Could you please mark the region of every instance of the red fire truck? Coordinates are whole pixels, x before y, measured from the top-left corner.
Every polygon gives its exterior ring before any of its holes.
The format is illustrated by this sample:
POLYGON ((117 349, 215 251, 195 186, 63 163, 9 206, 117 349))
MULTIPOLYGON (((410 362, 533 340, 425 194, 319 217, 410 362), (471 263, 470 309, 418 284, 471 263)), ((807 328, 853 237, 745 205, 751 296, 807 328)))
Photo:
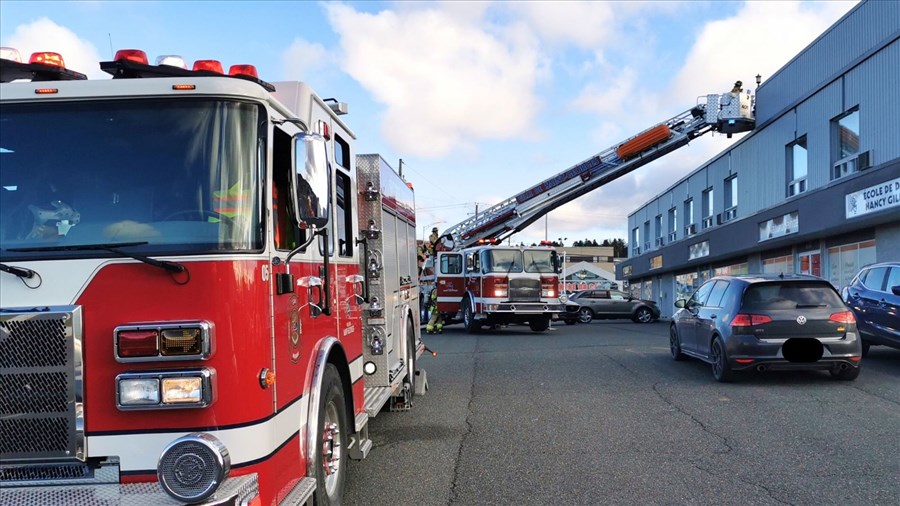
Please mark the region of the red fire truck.
POLYGON ((419 334, 413 189, 378 155, 355 155, 355 136, 340 118, 347 104, 318 97, 305 83, 266 83, 250 65, 234 65, 226 75, 219 61, 198 60, 190 71, 179 57, 162 57, 152 66, 143 51, 125 50, 100 65, 113 79, 93 80, 66 68, 59 53, 36 53, 24 64, 14 51, 4 48, 0 57, 0 125, 0 425, 0 504, 315 504, 340 503, 350 459, 364 459, 372 447, 367 422, 385 407, 408 411, 414 393, 424 394, 426 380, 415 364, 424 347, 419 334))
POLYGON ((467 332, 474 333, 483 327, 514 323, 528 324, 532 331, 541 332, 548 329, 551 321, 565 309, 559 298, 559 259, 554 248, 548 245, 525 247, 503 246, 486 242, 457 251, 439 251, 432 263, 434 275, 424 280, 423 284, 437 290, 437 309, 444 323, 462 322, 467 332))

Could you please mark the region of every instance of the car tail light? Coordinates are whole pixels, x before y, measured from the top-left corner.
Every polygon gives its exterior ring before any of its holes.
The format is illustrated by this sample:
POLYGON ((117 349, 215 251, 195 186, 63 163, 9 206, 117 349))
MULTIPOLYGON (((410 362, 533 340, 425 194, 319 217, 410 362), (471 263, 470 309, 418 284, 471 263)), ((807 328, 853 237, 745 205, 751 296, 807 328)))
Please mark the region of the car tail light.
POLYGON ((731 327, 747 327, 769 323, 773 320, 768 315, 744 314, 736 314, 731 323, 731 327))
POLYGON ((853 323, 857 323, 854 314, 850 311, 844 311, 842 312, 834 313, 830 315, 829 320, 834 322, 848 324, 853 323))

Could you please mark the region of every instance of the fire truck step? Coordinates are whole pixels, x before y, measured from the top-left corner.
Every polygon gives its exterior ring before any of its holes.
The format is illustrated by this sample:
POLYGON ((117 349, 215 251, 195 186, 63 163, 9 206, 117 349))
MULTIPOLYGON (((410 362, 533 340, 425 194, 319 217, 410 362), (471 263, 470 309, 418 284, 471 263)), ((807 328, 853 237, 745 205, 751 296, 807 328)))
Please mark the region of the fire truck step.
POLYGON ((313 505, 313 497, 316 487, 316 479, 311 477, 304 477, 299 481, 281 503, 281 504, 292 505, 313 505))
POLYGON ((387 386, 382 387, 366 387, 364 394, 364 408, 370 417, 375 417, 380 411, 385 404, 392 395, 395 387, 387 386))

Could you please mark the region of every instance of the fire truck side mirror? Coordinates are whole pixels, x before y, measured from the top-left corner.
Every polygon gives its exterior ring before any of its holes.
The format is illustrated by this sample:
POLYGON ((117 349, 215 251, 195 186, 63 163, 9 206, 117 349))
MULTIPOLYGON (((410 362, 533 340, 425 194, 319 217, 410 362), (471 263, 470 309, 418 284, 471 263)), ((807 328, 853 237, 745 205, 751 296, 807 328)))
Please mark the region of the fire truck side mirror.
POLYGON ((551 260, 554 271, 556 274, 560 274, 562 271, 562 263, 560 257, 556 251, 551 251, 551 260))
POLYGON ((329 201, 331 182, 328 158, 325 139, 321 135, 304 133, 294 136, 294 169, 291 173, 291 183, 293 195, 294 214, 300 225, 321 228, 325 227, 328 221, 330 205, 329 201))

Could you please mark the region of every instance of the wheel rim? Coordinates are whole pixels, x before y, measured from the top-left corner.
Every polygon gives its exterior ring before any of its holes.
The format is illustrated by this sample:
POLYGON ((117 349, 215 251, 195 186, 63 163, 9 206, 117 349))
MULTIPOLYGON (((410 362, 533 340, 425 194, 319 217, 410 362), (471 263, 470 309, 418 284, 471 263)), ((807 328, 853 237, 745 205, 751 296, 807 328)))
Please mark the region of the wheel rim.
POLYGON ((329 402, 326 407, 323 425, 322 458, 322 463, 325 480, 325 489, 328 496, 333 496, 337 488, 342 470, 341 464, 342 454, 340 421, 337 408, 333 402, 329 402))
POLYGON ((578 318, 579 322, 584 323, 589 323, 592 319, 592 315, 589 309, 585 308, 582 308, 579 312, 578 318))
POLYGON ((673 327, 670 327, 670 350, 673 356, 677 356, 680 352, 680 346, 678 342, 677 332, 673 325, 673 327))
POLYGON ((716 340, 713 344, 712 349, 713 361, 712 366, 714 375, 717 377, 721 376, 724 366, 723 362, 724 356, 721 350, 720 343, 716 340))
POLYGON ((466 305, 463 312, 464 324, 466 328, 470 328, 472 323, 472 317, 471 308, 467 305, 466 305))
POLYGON ((651 318, 651 315, 649 310, 645 309, 641 309, 638 313, 638 320, 643 323, 649 322, 651 318))

